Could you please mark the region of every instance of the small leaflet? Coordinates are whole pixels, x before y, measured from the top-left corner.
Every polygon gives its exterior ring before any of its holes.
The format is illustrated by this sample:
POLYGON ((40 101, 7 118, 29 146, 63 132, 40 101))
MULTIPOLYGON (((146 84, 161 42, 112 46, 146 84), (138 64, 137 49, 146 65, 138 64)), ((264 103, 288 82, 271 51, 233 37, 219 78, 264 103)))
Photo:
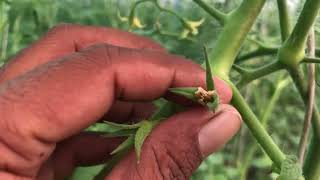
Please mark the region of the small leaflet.
POLYGON ((130 136, 115 149, 109 154, 113 155, 121 151, 131 147, 134 143, 134 136, 132 135, 130 136))
POLYGON ((138 164, 140 160, 142 146, 145 140, 152 130, 153 128, 153 123, 149 121, 142 121, 142 123, 141 127, 137 130, 134 141, 135 150, 136 152, 137 158, 138 164))

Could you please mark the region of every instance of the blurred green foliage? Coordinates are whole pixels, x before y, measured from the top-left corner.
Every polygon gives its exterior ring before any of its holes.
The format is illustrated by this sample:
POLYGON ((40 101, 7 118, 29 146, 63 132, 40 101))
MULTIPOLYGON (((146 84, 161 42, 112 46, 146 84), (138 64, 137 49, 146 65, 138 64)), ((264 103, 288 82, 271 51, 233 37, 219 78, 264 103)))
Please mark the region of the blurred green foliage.
MULTIPOLYGON (((203 61, 202 45, 206 44, 209 48, 212 47, 221 28, 217 21, 212 18, 190 0, 161 0, 161 6, 171 10, 188 20, 195 21, 205 18, 204 24, 200 24, 198 36, 189 35, 185 38, 180 38, 184 28, 177 18, 167 13, 162 13, 151 3, 145 3, 138 6, 135 14, 144 27, 140 29, 130 29, 128 23, 122 21, 120 17, 129 17, 130 8, 135 1, 131 0, 66 0, 62 1, 52 0, 0 0, 0 66, 6 62, 19 51, 40 37, 52 27, 60 22, 114 27, 151 37, 167 48, 170 52, 190 58, 199 63, 203 61), (154 31, 159 24, 162 33, 154 31)), ((278 145, 287 153, 296 154, 298 142, 304 116, 304 107, 295 88, 290 84, 284 88, 268 123, 268 130, 278 145)), ((198 179, 235 180, 239 179, 248 149, 255 142, 244 125, 241 130, 226 147, 214 155, 208 157, 194 174, 193 179, 198 179)), ((278 46, 281 42, 276 2, 269 0, 264 8, 250 33, 249 38, 260 41, 269 46, 278 46)), ((270 76, 255 81, 243 89, 243 93, 258 116, 262 116, 268 103, 276 88, 279 74, 270 76)), ((244 170, 248 172, 244 179, 254 179, 265 180, 274 178, 274 174, 270 174, 271 160, 259 149, 249 161, 249 167, 244 170)), ((240 4, 241 0, 207 0, 208 3, 225 12, 229 12, 240 4)), ((89 168, 79 167, 71 179, 82 180, 91 179, 102 166, 97 166, 89 168)), ((250 68, 258 67, 273 60, 275 55, 251 58, 240 65, 250 68)), ((297 15, 301 8, 301 2, 292 0, 289 4, 292 16, 292 22, 295 22, 297 15)), ((255 42, 248 40, 243 46, 240 55, 258 48, 255 42)), ((237 72, 232 72, 232 77, 236 80, 238 76, 237 72)))

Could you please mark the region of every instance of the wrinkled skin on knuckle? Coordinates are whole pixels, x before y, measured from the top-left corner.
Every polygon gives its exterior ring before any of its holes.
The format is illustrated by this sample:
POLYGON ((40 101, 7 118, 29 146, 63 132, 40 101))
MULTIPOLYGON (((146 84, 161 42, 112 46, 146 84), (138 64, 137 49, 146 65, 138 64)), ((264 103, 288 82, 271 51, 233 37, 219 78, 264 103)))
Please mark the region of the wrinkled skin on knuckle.
MULTIPOLYGON (((176 144, 171 142, 165 141, 161 142, 153 142, 152 148, 148 148, 145 153, 153 155, 147 157, 152 157, 152 162, 158 171, 157 175, 158 174, 162 175, 157 178, 158 179, 173 180, 177 179, 178 180, 187 180, 192 175, 193 171, 200 163, 202 159, 200 153, 195 152, 187 149, 181 149, 183 148, 177 150, 176 144)), ((143 172, 139 173, 143 175, 143 172)))
POLYGON ((142 177, 146 177, 150 174, 153 174, 157 176, 156 179, 166 179, 170 180, 175 179, 182 180, 189 179, 194 171, 200 164, 202 160, 202 156, 199 149, 199 144, 198 140, 197 135, 198 130, 192 126, 185 126, 181 125, 174 131, 169 131, 164 128, 156 128, 150 136, 145 142, 142 152, 141 157, 141 162, 138 166, 139 173, 142 177))
MULTIPOLYGON (((0 169, 6 172, 10 173, 14 173, 23 177, 35 177, 43 161, 44 162, 47 159, 54 148, 55 144, 43 141, 41 138, 38 138, 33 130, 34 126, 33 120, 37 118, 35 114, 28 111, 26 111, 26 107, 20 104, 19 100, 19 95, 15 94, 14 91, 8 91, 11 93, 0 93, 0 131, 1 129, 0 138, 0 153, 2 157, 0 159, 0 169)), ((2 86, 0 88, 3 92, 2 86)))

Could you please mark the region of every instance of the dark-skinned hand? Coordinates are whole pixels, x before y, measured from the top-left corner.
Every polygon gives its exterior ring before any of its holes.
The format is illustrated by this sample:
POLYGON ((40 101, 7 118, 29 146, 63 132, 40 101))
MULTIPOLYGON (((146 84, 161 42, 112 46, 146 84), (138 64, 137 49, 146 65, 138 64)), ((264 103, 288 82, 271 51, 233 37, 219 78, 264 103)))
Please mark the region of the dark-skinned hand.
MULTIPOLYGON (((122 142, 123 138, 105 138, 98 134, 81 132, 86 128, 103 118, 117 122, 132 121, 147 118, 153 111, 151 101, 161 97, 166 97, 174 101, 178 100, 169 94, 166 89, 173 87, 205 86, 205 72, 200 66, 181 57, 170 55, 159 45, 144 37, 110 28, 63 24, 57 26, 51 30, 43 37, 22 51, 0 70, 0 180, 31 180, 36 179, 51 180, 55 179, 61 180, 70 175, 75 167, 98 164, 106 161, 111 157, 110 152, 122 142)), ((143 145, 140 163, 136 164, 136 157, 133 151, 124 157, 105 179, 129 180, 188 179, 204 158, 222 147, 239 129, 241 119, 239 114, 232 106, 228 105, 232 95, 231 89, 221 80, 214 78, 217 90, 222 102, 216 114, 201 107, 192 107, 167 119, 154 129, 143 145)))

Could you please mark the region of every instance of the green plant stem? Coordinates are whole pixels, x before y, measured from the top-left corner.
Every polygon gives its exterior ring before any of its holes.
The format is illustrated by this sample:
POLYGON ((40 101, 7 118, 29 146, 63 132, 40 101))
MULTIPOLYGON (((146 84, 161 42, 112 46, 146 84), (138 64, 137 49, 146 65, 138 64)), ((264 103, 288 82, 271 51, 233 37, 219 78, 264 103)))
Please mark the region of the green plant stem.
POLYGON ((260 78, 269 74, 273 73, 282 69, 284 69, 284 66, 280 63, 277 61, 271 63, 254 70, 249 70, 246 72, 241 73, 241 78, 239 82, 237 83, 237 87, 241 88, 245 85, 256 79, 260 78))
POLYGON ((134 17, 135 17, 135 12, 138 6, 141 4, 148 2, 153 3, 158 10, 162 12, 165 12, 174 16, 179 20, 184 27, 189 28, 188 24, 184 18, 183 18, 175 12, 164 8, 160 6, 159 2, 156 0, 141 0, 136 2, 132 5, 129 16, 129 22, 130 26, 132 25, 134 17))
POLYGON ((319 58, 305 57, 302 62, 303 63, 320 63, 320 58, 319 58))
MULTIPOLYGON (((315 77, 316 73, 315 64, 308 64, 308 82, 307 89, 308 97, 306 105, 305 117, 304 120, 303 127, 299 143, 298 155, 299 161, 299 162, 302 166, 304 161, 306 149, 308 144, 310 131, 311 121, 313 114, 313 109, 315 102, 315 93, 316 84, 315 77)), ((308 49, 308 56, 315 57, 315 36, 314 29, 313 26, 309 34, 308 43, 307 41, 308 49)))
POLYGON ((274 142, 270 136, 264 128, 258 119, 247 104, 237 88, 232 83, 231 86, 233 90, 233 96, 232 103, 237 109, 240 113, 244 121, 248 127, 250 131, 257 141, 261 146, 265 152, 270 158, 278 168, 280 168, 282 162, 285 158, 285 156, 279 148, 274 142))
POLYGON ((239 51, 241 46, 245 39, 255 20, 263 6, 266 0, 244 0, 240 6, 230 14, 227 22, 224 26, 217 40, 214 48, 209 52, 209 56, 210 62, 213 68, 213 73, 223 79, 228 79, 228 75, 239 51), (235 29, 237 31, 235 34, 235 29))
MULTIPOLYGON (((277 84, 276 88, 270 100, 264 109, 264 106, 263 109, 263 113, 260 118, 262 126, 265 127, 267 126, 267 122, 269 121, 273 111, 280 96, 283 91, 283 90, 289 83, 290 82, 288 78, 287 78, 280 80, 277 84)), ((246 180, 247 178, 247 174, 248 168, 250 164, 253 157, 257 151, 258 149, 258 145, 256 144, 251 144, 246 152, 246 153, 242 163, 241 164, 240 176, 240 180, 246 180)))
MULTIPOLYGON (((289 69, 289 72, 292 78, 294 83, 300 94, 306 106, 308 103, 308 96, 307 85, 303 77, 303 73, 301 69, 297 67, 298 68, 293 68, 289 69)), ((320 115, 317 107, 314 104, 313 116, 312 120, 313 125, 313 129, 317 137, 320 139, 320 115)))
POLYGON ((182 25, 186 26, 187 23, 186 23, 184 18, 183 18, 175 12, 164 8, 160 6, 159 2, 157 1, 159 0, 152 0, 152 3, 153 1, 155 5, 160 11, 165 12, 174 16, 179 19, 179 20, 182 24, 182 25))
POLYGON ((192 0, 197 4, 209 14, 213 17, 222 25, 224 25, 226 23, 228 16, 228 15, 222 12, 215 8, 210 6, 201 0, 192 0))
POLYGON ((319 180, 320 174, 320 155, 319 157, 320 151, 320 145, 319 140, 317 137, 313 136, 310 143, 309 148, 309 150, 307 154, 303 168, 303 172, 306 180, 319 180))
POLYGON ((1 62, 4 61, 5 61, 7 54, 6 56, 7 52, 8 42, 9 28, 9 24, 7 23, 5 23, 3 29, 2 36, 0 36, 0 41, 1 39, 0 46, 0 65, 1 67, 1 62))
POLYGON ((279 48, 278 58, 279 56, 279 61, 286 65, 291 66, 293 67, 297 65, 303 60, 305 53, 306 52, 304 52, 308 34, 318 14, 320 6, 320 1, 318 0, 307 0, 304 5, 303 9, 293 30, 291 34, 280 49, 279 48))
MULTIPOLYGON (((270 55, 274 55, 278 52, 279 48, 280 47, 269 47, 267 48, 260 48, 244 54, 237 57, 236 61, 237 63, 241 63, 246 61, 250 59, 262 56, 270 55)), ((320 60, 319 58, 311 58, 306 57, 302 62, 303 63, 320 63, 320 60), (308 60, 309 58, 310 60, 310 61, 308 60), (319 61, 317 61, 318 59, 319 59, 319 61), (305 60, 307 61, 304 61, 305 60)), ((320 56, 320 49, 316 49, 316 56, 320 56)))
POLYGON ((281 33, 281 37, 283 42, 289 37, 291 30, 291 25, 290 20, 289 11, 287 3, 287 0, 277 0, 278 9, 279 15, 280 27, 281 33))
POLYGON ((131 26, 133 22, 134 17, 136 12, 137 7, 141 4, 142 4, 146 2, 154 2, 151 0, 141 0, 136 2, 132 5, 129 15, 129 25, 131 26))
MULTIPOLYGON (((320 176, 320 155, 319 157, 320 151, 320 114, 318 108, 314 105, 313 115, 312 119, 313 135, 311 142, 309 146, 308 151, 305 162, 304 163, 303 169, 303 173, 306 179, 309 180, 317 180, 320 176)), ((301 69, 297 68, 292 68, 290 69, 289 70, 290 74, 305 104, 307 104, 308 97, 307 91, 307 87, 305 83, 301 69)))
MULTIPOLYGON (((228 75, 231 69, 242 44, 245 39, 247 34, 251 28, 255 20, 262 8, 266 0, 244 0, 238 9, 234 11, 230 14, 230 18, 224 27, 216 43, 217 44, 209 54, 210 62, 213 68, 213 74, 214 74, 223 79, 228 80, 228 75), (237 33, 233 33, 236 28, 238 31, 237 33)), ((278 147, 263 127, 246 102, 242 96, 237 88, 230 82, 231 86, 233 90, 233 97, 232 102, 241 114, 245 122, 253 135, 264 150, 273 161, 278 168, 280 168, 282 162, 285 158, 285 156, 278 147)))
MULTIPOLYGON (((303 167, 303 174, 307 180, 318 180, 320 176, 320 148, 319 127, 318 125, 320 121, 320 115, 318 110, 316 106, 314 106, 312 121, 313 124, 314 134, 309 145, 307 155, 303 167)), ((312 26, 314 20, 318 13, 319 6, 319 2, 313 1, 309 0, 311 1, 307 1, 292 35, 290 36, 291 40, 287 45, 290 52, 290 43, 295 43, 294 40, 298 40, 297 47, 302 46, 299 51, 304 51, 304 47, 308 34, 309 30, 312 26), (316 9, 310 9, 306 6, 312 6, 316 9), (309 13, 310 17, 305 15, 308 14, 308 11, 313 11, 309 13), (302 24, 306 23, 308 26, 307 28, 302 24), (308 21, 303 20, 304 17, 308 21), (295 38, 300 37, 300 40, 295 38), (300 33, 305 33, 301 35, 300 33)), ((304 81, 301 71, 297 68, 291 67, 290 73, 293 80, 303 99, 305 104, 307 105, 307 88, 304 81)), ((289 22, 284 16, 280 15, 280 25, 282 29, 282 39, 286 39, 285 36, 286 27, 283 22, 281 26, 281 16, 282 16, 282 20, 289 22)), ((309 59, 309 60, 305 58, 304 60, 298 59, 292 63, 288 63, 289 65, 292 64, 299 63, 299 61, 306 62, 306 63, 310 62, 312 63, 314 59, 309 59)), ((319 50, 316 48, 316 54, 319 55, 319 50)), ((278 7, 281 2, 283 0, 278 0, 278 7)), ((289 58, 283 62, 293 60, 289 58)), ((292 48, 291 51, 296 51, 296 49, 292 48)))
POLYGON ((278 48, 268 47, 269 48, 265 47, 266 48, 259 48, 255 50, 244 54, 239 56, 238 58, 237 56, 236 62, 238 63, 243 62, 249 59, 262 56, 268 55, 272 55, 277 53, 278 52, 278 48))

